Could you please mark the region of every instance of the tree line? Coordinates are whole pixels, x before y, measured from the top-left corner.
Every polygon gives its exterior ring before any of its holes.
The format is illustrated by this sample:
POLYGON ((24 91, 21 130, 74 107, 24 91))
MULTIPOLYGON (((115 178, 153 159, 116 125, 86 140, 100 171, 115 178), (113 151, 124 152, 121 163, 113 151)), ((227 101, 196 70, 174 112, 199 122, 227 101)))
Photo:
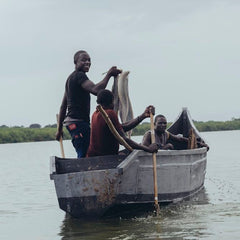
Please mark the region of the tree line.
MULTIPOLYGON (((0 144, 5 143, 31 142, 40 141, 46 141, 55 140, 56 124, 51 125, 47 125, 42 128, 40 124, 34 123, 28 127, 18 126, 13 127, 9 127, 5 125, 0 126, 0 144)), ((196 127, 200 132, 211 131, 239 130, 240 130, 240 118, 234 118, 229 121, 209 121, 205 122, 199 121, 193 121, 196 127)), ((150 129, 150 123, 144 122, 133 129, 132 136, 140 136, 150 129)), ((63 139, 70 139, 70 135, 64 127, 63 139)), ((172 123, 168 123, 168 127, 169 125, 172 123)))
MULTIPOLYGON (((10 143, 27 142, 46 141, 55 140, 56 126, 57 125, 51 125, 53 126, 48 126, 43 128, 39 127, 26 127, 28 128, 22 127, 17 127, 19 126, 12 127, 0 126, 0 144, 3 143, 10 143)), ((64 129, 64 139, 70 139, 70 136, 66 129, 64 129)))
MULTIPOLYGON (((228 121, 209 121, 205 122, 201 121, 195 121, 193 120, 194 125, 195 125, 199 132, 216 131, 236 130, 240 130, 240 118, 233 118, 232 120, 228 121)), ((143 135, 146 131, 150 129, 150 123, 143 123, 139 125, 134 129, 133 130, 133 135, 143 135)), ((170 121, 167 126, 169 127, 172 123, 170 121)))

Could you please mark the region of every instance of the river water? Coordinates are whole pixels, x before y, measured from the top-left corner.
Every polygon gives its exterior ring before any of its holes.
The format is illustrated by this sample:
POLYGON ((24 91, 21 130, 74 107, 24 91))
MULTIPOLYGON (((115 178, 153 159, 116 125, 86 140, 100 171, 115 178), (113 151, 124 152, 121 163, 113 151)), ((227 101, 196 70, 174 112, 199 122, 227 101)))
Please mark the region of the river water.
MULTIPOLYGON (((96 240, 115 240, 150 239, 159 240, 166 239, 170 240, 195 239, 227 240, 240 239, 240 158, 239 153, 240 131, 226 131, 224 132, 206 132, 201 134, 207 141, 210 147, 208 154, 207 171, 204 189, 196 196, 192 200, 162 207, 160 216, 156 217, 151 214, 145 214, 128 219, 121 218, 93 221, 85 221, 71 218, 59 209, 53 181, 49 179, 49 157, 53 155, 60 156, 60 150, 59 143, 55 141, 11 144, 0 144, 0 161, 1 165, 0 184, 0 240, 22 239, 27 240, 96 240)), ((66 157, 76 157, 70 141, 63 141, 66 157)), ((141 137, 134 137, 136 141, 141 142, 141 137)))

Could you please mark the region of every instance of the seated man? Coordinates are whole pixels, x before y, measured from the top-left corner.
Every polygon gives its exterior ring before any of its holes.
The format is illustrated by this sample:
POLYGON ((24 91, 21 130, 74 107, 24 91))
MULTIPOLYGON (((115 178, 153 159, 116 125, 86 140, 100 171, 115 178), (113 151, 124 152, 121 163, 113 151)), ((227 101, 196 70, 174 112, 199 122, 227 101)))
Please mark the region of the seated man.
MULTIPOLYGON (((87 155, 89 157, 107 155, 114 155, 118 154, 119 148, 119 142, 112 133, 109 128, 107 124, 101 114, 97 109, 92 115, 91 128, 91 132, 90 143, 87 155)), ((158 148, 157 144, 149 144, 148 146, 144 146, 133 141, 125 136, 124 130, 128 131, 130 130, 146 117, 149 116, 149 109, 147 108, 143 114, 137 118, 130 121, 122 126, 119 121, 116 113, 113 109, 113 101, 114 97, 111 91, 107 90, 101 90, 97 96, 97 103, 102 105, 103 109, 105 110, 117 131, 122 138, 134 149, 138 149, 146 151, 151 153, 156 152, 158 148)))
MULTIPOLYGON (((155 140, 158 145, 159 145, 159 149, 168 150, 173 150, 174 148, 173 144, 169 142, 185 142, 187 146, 188 140, 188 138, 177 135, 175 135, 167 131, 166 132, 167 122, 166 117, 162 115, 158 115, 155 117, 154 124, 155 140)), ((147 131, 144 135, 143 137, 142 144, 146 146, 149 146, 151 143, 151 131, 147 131)), ((197 142, 198 146, 203 147, 203 146, 209 148, 208 145, 202 142, 197 142)))

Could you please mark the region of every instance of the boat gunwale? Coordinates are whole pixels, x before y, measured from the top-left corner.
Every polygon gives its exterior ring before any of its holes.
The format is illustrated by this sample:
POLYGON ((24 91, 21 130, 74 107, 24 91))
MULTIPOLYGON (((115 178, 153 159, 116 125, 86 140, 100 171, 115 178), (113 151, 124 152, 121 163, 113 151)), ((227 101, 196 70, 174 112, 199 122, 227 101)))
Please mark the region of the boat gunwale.
MULTIPOLYGON (((107 171, 114 169, 118 170, 119 174, 123 174, 123 169, 125 169, 129 167, 133 164, 135 164, 134 158, 139 158, 148 156, 151 158, 152 153, 147 153, 141 150, 134 150, 131 154, 126 157, 121 163, 114 168, 95 169, 86 171, 87 170, 72 172, 62 173, 58 173, 56 172, 56 168, 54 168, 56 159, 57 157, 53 156, 50 158, 51 162, 50 174, 50 178, 53 179, 52 176, 55 175, 74 174, 88 172, 93 172, 91 173, 102 171, 102 172, 107 171)), ((157 154, 157 159, 161 158, 161 156, 166 156, 166 157, 170 156, 172 157, 177 156, 181 156, 196 155, 203 154, 207 152, 207 148, 206 147, 202 147, 202 148, 193 149, 181 150, 160 150, 157 154)), ((199 159, 196 159, 195 161, 187 163, 176 162, 176 159, 172 159, 175 164, 174 165, 185 165, 194 164, 194 162, 199 161, 199 159)), ((167 162, 169 163, 159 163, 157 164, 158 168, 162 166, 169 165, 173 165, 174 164, 173 163, 167 162)), ((205 157, 200 161, 205 161, 208 159, 205 157)), ((77 161, 81 161, 81 159, 77 159, 73 158, 77 161)), ((172 161, 169 158, 168 161, 172 161)))
MULTIPOLYGON (((157 152, 157 158, 161 157, 162 156, 177 156, 192 155, 196 155, 203 154, 207 152, 207 148, 206 147, 202 147, 202 148, 191 149, 179 150, 161 150, 157 152)), ((134 150, 131 154, 118 165, 117 168, 123 168, 131 162, 134 157, 142 157, 148 155, 150 158, 152 154, 151 153, 147 153, 141 150, 134 150)))

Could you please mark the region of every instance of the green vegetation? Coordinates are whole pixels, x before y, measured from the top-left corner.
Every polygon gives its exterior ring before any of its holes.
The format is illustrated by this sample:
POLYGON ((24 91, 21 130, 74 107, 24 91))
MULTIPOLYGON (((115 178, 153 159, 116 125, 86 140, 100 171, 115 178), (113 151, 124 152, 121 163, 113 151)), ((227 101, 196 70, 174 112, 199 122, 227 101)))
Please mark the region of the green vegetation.
MULTIPOLYGON (((15 126, 16 127, 9 127, 5 125, 0 126, 0 143, 8 143, 27 142, 42 141, 46 141, 55 140, 56 124, 52 125, 48 125, 42 128, 39 124, 31 124, 28 128, 15 126)), ((209 121, 205 122, 199 121, 194 121, 195 126, 200 132, 209 131, 215 131, 236 130, 240 130, 240 118, 236 119, 234 118, 230 121, 223 121, 225 122, 217 121, 209 121)), ((146 131, 150 129, 150 123, 144 122, 135 128, 132 135, 143 135, 146 131)), ((70 135, 64 127, 64 139, 70 139, 70 135)), ((168 126, 171 124, 169 122, 168 126)))
POLYGON ((237 118, 234 118, 230 121, 223 121, 225 122, 217 121, 210 121, 204 122, 198 121, 194 121, 194 123, 196 127, 200 132, 211 131, 217 131, 234 130, 240 130, 240 118, 236 119, 237 118))
MULTIPOLYGON (((216 131, 235 130, 240 130, 240 118, 236 119, 234 118, 230 121, 209 121, 205 122, 199 121, 193 121, 196 127, 200 132, 212 131, 216 131)), ((133 130, 133 135, 143 135, 146 131, 150 129, 150 123, 142 123, 134 129, 133 130)), ((168 123, 168 128, 171 124, 172 123, 168 123)))
MULTIPOLYGON (((3 126, 5 127, 0 127, 0 143, 10 143, 25 142, 46 141, 55 140, 56 127, 50 127, 38 128, 32 127, 34 128, 14 127, 9 127, 3 126)), ((64 139, 70 139, 69 133, 64 128, 64 139)))
MULTIPOLYGON (((199 121, 193 121, 196 127, 200 132, 212 131, 216 131, 235 130, 240 130, 240 118, 238 119, 234 119, 234 118, 230 121, 209 121, 205 122, 199 121)), ((133 130, 133 135, 143 135, 146 131, 150 129, 150 123, 142 123, 133 130)), ((170 124, 172 123, 168 123, 168 126, 172 125, 170 124)))

